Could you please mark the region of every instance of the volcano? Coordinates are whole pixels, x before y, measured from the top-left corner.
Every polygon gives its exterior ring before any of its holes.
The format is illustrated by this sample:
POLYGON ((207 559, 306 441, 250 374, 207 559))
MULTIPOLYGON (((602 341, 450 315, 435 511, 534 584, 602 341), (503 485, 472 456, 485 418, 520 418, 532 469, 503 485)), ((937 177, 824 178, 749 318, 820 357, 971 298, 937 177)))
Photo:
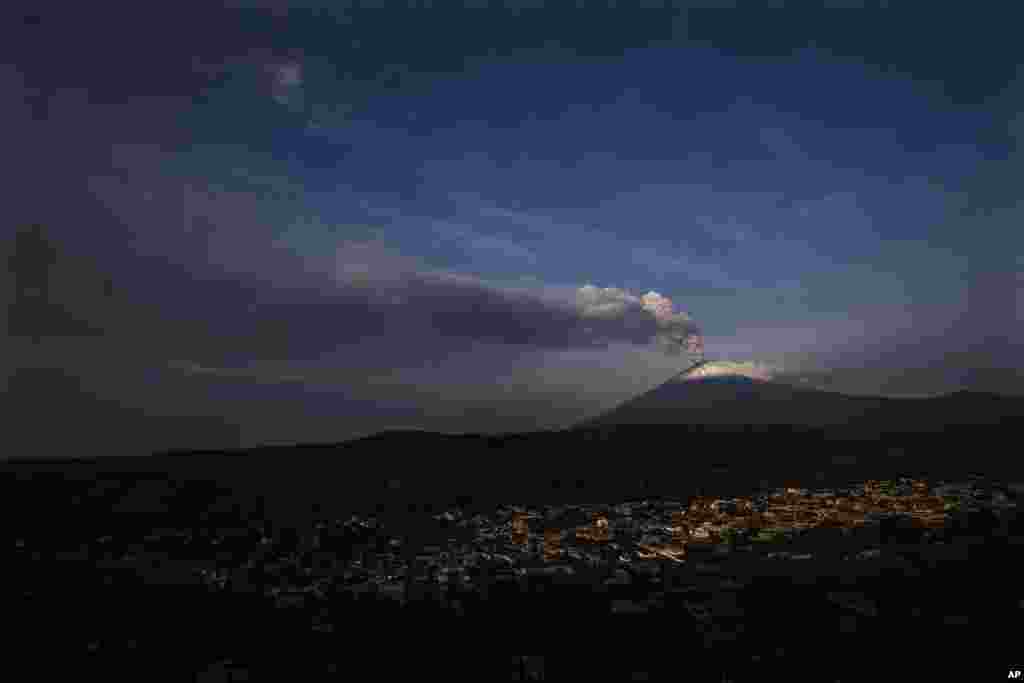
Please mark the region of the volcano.
POLYGON ((707 360, 690 367, 658 386, 578 425, 583 428, 629 425, 788 425, 813 428, 849 427, 875 431, 933 431, 947 425, 1002 424, 1024 418, 1024 398, 964 391, 928 398, 899 398, 845 394, 834 391, 799 386, 774 379, 755 364, 707 360))

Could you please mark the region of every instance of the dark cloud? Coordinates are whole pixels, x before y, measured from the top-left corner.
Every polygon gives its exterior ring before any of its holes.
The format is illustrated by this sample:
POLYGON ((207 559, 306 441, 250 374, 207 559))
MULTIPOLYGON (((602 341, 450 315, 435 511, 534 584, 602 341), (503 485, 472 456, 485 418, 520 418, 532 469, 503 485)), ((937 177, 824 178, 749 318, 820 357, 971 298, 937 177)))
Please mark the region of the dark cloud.
POLYGON ((199 270, 182 271, 177 264, 148 260, 143 269, 107 262, 120 273, 85 267, 89 260, 58 253, 42 228, 23 232, 12 256, 20 297, 12 336, 73 336, 79 333, 70 321, 64 330, 51 322, 59 313, 113 339, 130 340, 173 357, 216 366, 263 360, 310 360, 343 346, 365 344, 383 338, 400 341, 388 344, 389 354, 404 347, 403 363, 437 354, 462 340, 553 350, 590 347, 616 342, 647 344, 655 341, 669 353, 679 353, 687 335, 699 333, 687 315, 676 313, 670 300, 652 292, 641 298, 619 289, 589 287, 555 297, 527 287, 512 289, 454 273, 426 270, 414 260, 374 243, 343 243, 333 255, 317 262, 279 255, 270 264, 251 247, 246 258, 260 266, 247 275, 239 262, 234 273, 216 275, 199 270), (32 298, 33 287, 46 287, 43 297, 32 298), (91 288, 96 292, 91 298, 81 294, 91 288))
MULTIPOLYGON (((249 428, 248 439, 329 438, 346 418, 361 429, 433 415, 441 425, 481 427, 515 417, 521 425, 642 390, 683 365, 679 354, 698 353, 702 331, 651 286, 684 298, 711 335, 710 355, 800 355, 798 366, 853 367, 859 381, 912 393, 915 386, 1019 383, 1021 305, 1019 205, 1021 90, 1006 84, 1012 39, 985 39, 987 50, 946 48, 998 21, 948 15, 914 47, 911 14, 770 23, 667 11, 586 12, 568 11, 393 12, 252 2, 97 7, 44 2, 0 40, 1 127, 10 134, 0 168, 20 186, 5 197, 4 257, 14 253, 16 227, 41 224, 55 248, 31 274, 13 262, 2 276, 11 352, 6 364, 45 368, 20 374, 12 386, 43 405, 110 426, 136 418, 137 441, 156 428, 147 416, 226 415, 249 428), (653 52, 642 70, 598 71, 639 85, 640 106, 563 107, 562 88, 590 75, 562 67, 684 37, 734 55, 794 58, 810 34, 819 42, 811 61, 839 69, 807 82, 797 70, 762 80, 781 111, 805 83, 834 83, 837 95, 856 80, 841 60, 880 65, 902 62, 891 92, 925 91, 929 107, 983 102, 992 125, 985 140, 943 118, 922 120, 915 138, 879 98, 846 108, 825 97, 793 98, 805 120, 773 114, 775 104, 730 106, 739 74, 693 52, 653 52), (891 191, 873 205, 866 171, 840 173, 842 145, 820 146, 827 137, 858 149, 850 164, 901 162, 886 149, 932 145, 929 128, 966 131, 944 141, 971 149, 950 185, 948 217, 926 201, 944 185, 879 182, 891 191), (658 64, 716 85, 680 104, 664 93, 658 64), (872 260, 858 240, 895 214, 915 230, 895 228, 884 259, 872 260), (392 232, 346 224, 371 188, 395 214, 365 218, 393 226, 392 232), (479 196, 493 228, 441 205, 460 194, 479 196), (437 206, 448 246, 433 253, 423 246, 431 229, 424 202, 437 206), (537 76, 527 96, 506 87, 505 74, 537 76), (761 146, 752 159, 728 161, 745 153, 743 134, 761 146), (683 110, 699 124, 674 137, 683 110), (558 208, 589 207, 577 220, 558 208), (659 226, 671 222, 672 249, 659 226), (829 240, 836 254, 813 253, 829 240)), ((849 87, 851 101, 872 90, 849 87)))

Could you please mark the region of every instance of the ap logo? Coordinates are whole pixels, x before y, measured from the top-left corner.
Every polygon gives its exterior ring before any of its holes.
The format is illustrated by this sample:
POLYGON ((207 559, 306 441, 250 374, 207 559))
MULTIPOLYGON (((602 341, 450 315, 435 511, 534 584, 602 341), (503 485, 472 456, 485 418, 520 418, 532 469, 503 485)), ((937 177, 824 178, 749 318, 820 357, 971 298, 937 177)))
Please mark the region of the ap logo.
POLYGON ((1010 670, 1007 677, 1009 679, 1015 679, 1019 680, 1023 678, 1022 675, 1022 670, 1010 670))

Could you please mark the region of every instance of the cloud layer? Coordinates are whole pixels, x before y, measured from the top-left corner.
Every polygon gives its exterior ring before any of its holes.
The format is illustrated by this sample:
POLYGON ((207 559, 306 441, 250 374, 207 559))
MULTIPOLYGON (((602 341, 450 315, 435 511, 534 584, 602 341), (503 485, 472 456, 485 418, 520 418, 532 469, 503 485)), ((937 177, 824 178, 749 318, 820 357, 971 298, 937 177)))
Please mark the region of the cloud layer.
MULTIPOLYGON (((149 260, 144 269, 117 272, 105 273, 99 266, 83 269, 84 258, 63 254, 46 267, 45 278, 62 285, 54 289, 45 306, 90 323, 98 334, 142 345, 167 359, 184 358, 203 368, 240 367, 267 361, 311 361, 351 345, 372 344, 381 350, 381 361, 410 367, 472 344, 487 343, 533 351, 555 351, 606 347, 618 343, 656 347, 673 357, 700 346, 700 331, 687 313, 676 311, 671 299, 653 291, 640 296, 615 287, 543 287, 534 282, 504 283, 431 267, 376 241, 343 242, 332 255, 306 258, 269 249, 267 257, 250 248, 246 260, 263 266, 248 274, 241 260, 233 264, 232 274, 219 277, 197 271, 183 272, 173 264, 149 260), (87 270, 105 278, 105 296, 60 300, 61 292, 74 292, 91 283, 82 279, 87 270)), ((75 332, 49 327, 31 328, 32 311, 26 311, 26 324, 10 331, 14 336, 66 336, 75 332)))

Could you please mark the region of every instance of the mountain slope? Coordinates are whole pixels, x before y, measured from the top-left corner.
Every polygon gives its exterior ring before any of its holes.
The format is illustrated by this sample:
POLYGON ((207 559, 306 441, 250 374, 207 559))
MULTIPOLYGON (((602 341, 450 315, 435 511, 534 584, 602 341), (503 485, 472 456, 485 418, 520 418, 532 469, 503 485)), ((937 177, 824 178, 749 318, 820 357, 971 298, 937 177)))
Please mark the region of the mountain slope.
POLYGON ((818 389, 806 388, 750 376, 739 371, 700 376, 691 369, 678 374, 659 386, 579 425, 583 427, 601 427, 648 424, 764 425, 783 424, 817 427, 856 427, 868 430, 897 431, 932 431, 948 424, 995 424, 1024 417, 1024 399, 969 392, 960 392, 932 398, 891 398, 876 396, 854 396, 818 389))

